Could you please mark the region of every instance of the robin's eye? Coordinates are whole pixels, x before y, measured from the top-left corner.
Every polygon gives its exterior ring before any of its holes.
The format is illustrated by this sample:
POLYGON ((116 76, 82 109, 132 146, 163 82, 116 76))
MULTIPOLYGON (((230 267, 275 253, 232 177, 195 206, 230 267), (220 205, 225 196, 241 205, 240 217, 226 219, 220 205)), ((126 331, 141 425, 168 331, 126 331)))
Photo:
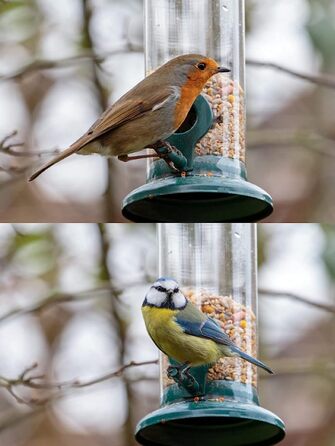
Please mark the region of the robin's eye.
POLYGON ((204 63, 199 63, 198 65, 197 63, 197 68, 201 70, 204 70, 206 68, 206 64, 204 63))

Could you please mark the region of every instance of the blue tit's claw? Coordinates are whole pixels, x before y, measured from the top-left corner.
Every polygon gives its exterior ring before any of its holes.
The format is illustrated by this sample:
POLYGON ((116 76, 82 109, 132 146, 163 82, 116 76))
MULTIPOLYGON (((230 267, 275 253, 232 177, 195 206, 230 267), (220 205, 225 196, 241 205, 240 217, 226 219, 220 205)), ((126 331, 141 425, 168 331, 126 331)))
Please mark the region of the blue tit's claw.
POLYGON ((172 379, 178 383, 179 385, 180 381, 181 375, 179 367, 175 366, 169 366, 167 369, 167 374, 168 378, 172 379))
POLYGON ((181 374, 184 387, 192 394, 197 394, 199 391, 199 384, 196 380, 189 372, 189 368, 188 368, 184 370, 183 370, 181 374))

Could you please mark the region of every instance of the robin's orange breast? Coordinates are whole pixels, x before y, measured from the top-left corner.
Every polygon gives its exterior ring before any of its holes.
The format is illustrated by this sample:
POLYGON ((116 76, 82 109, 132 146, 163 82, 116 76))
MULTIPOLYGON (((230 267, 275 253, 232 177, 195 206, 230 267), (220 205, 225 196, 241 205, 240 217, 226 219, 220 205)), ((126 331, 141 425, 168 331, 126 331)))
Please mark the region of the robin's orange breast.
POLYGON ((200 84, 197 82, 188 81, 183 87, 181 87, 180 93, 180 97, 177 103, 175 108, 174 125, 175 128, 179 128, 185 119, 189 110, 197 97, 200 93, 203 87, 203 83, 200 84))

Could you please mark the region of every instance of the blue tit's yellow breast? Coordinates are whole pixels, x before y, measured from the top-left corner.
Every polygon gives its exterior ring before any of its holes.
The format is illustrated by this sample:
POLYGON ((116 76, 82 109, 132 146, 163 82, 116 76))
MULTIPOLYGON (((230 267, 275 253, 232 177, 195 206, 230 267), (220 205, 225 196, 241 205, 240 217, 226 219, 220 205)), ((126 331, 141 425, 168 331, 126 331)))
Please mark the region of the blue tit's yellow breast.
POLYGON ((216 362, 221 355, 217 344, 211 340, 189 335, 184 332, 180 325, 176 322, 175 317, 179 312, 179 310, 175 310, 145 306, 141 308, 147 330, 150 336, 159 349, 172 358, 182 363, 188 362, 193 365, 210 364, 216 362))

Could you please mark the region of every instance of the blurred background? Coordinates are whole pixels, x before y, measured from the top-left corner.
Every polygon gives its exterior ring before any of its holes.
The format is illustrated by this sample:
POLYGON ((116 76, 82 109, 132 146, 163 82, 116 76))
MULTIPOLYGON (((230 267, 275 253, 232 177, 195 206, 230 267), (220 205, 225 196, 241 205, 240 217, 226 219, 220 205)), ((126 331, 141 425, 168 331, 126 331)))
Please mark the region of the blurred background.
MULTIPOLYGON (((107 105, 113 102, 144 77, 142 14, 142 0, 57 0, 0 0, 0 159, 0 221, 65 222, 123 221, 120 211, 121 200, 131 190, 144 183, 146 166, 140 161, 127 164, 114 160, 108 162, 100 156, 72 157, 53 168, 36 182, 28 186, 25 180, 29 172, 58 149, 65 148, 87 129, 107 105), (15 130, 17 134, 6 140, 15 130), (24 146, 10 146, 17 143, 24 146)), ((322 86, 282 72, 276 67, 260 67, 259 62, 273 63, 300 72, 317 76, 321 73, 335 74, 335 4, 332 0, 246 0, 247 25, 246 46, 247 53, 248 142, 247 165, 250 180, 267 190, 273 197, 276 207, 268 221, 283 222, 335 222, 335 131, 335 89, 322 86)), ((334 77, 329 81, 335 86, 334 77)))
MULTIPOLYGON (((93 446, 97 445, 130 446, 135 444, 133 438, 134 427, 141 417, 159 406, 157 350, 145 331, 140 308, 149 284, 157 275, 157 246, 155 225, 147 224, 64 224, 60 225, 38 224, 0 224, 0 262, 1 266, 0 289, 0 443, 9 446, 93 446), (132 361, 145 364, 123 368, 132 361)), ((259 392, 262 405, 278 414, 286 423, 288 434, 282 446, 333 446, 335 442, 335 349, 334 345, 335 325, 335 227, 315 224, 260 224, 258 228, 260 357, 276 370, 276 375, 259 374, 259 392)))

